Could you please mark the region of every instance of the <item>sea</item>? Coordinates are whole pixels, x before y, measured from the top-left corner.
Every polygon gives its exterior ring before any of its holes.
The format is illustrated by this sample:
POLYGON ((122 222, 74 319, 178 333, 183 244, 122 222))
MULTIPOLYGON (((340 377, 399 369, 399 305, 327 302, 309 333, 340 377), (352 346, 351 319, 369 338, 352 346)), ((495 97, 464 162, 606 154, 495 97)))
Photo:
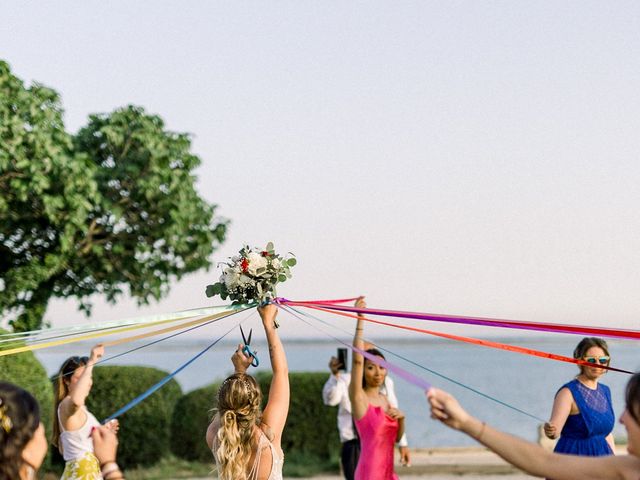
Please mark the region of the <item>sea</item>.
MULTIPOLYGON (((539 425, 549 417, 555 392, 578 374, 577 365, 454 341, 438 339, 376 339, 376 344, 384 348, 389 362, 410 372, 436 387, 451 392, 471 414, 498 428, 533 441, 538 439, 539 425)), ((410 446, 417 448, 454 447, 473 445, 473 440, 431 419, 424 391, 400 378, 395 378, 397 398, 406 416, 406 430, 410 446)), ((214 339, 175 339, 150 345, 114 359, 108 358, 145 344, 129 344, 107 349, 105 364, 153 366, 171 373, 206 349, 214 339)), ((209 349, 175 376, 185 393, 228 376, 232 369, 230 358, 238 343, 223 340, 209 349)), ((329 373, 327 363, 340 345, 336 340, 285 340, 289 371, 329 373)), ((570 356, 580 337, 568 336, 491 338, 491 340, 562 355, 570 356)), ((640 370, 640 345, 633 341, 609 340, 613 367, 633 371, 640 370)), ((59 349, 40 350, 35 353, 51 376, 55 373, 65 358, 71 355, 88 355, 90 344, 78 343, 59 349)), ((615 413, 618 419, 624 409, 624 388, 630 375, 616 372, 607 372, 600 381, 611 388, 615 413)), ((266 343, 253 340, 261 362, 257 370, 270 368, 266 343)), ((613 436, 622 441, 626 439, 624 428, 617 422, 613 436)))

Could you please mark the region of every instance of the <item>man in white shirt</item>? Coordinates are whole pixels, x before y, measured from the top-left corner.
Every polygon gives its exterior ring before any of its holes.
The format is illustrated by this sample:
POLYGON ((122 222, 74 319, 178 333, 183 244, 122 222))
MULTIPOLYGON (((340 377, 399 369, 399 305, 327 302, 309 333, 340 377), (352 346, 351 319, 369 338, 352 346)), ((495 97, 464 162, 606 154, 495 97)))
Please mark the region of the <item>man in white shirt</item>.
MULTIPOLYGON (((322 395, 324 404, 330 406, 338 406, 337 421, 340 439, 342 443, 341 460, 344 475, 347 480, 353 480, 360 451, 359 439, 356 434, 352 418, 349 394, 350 373, 339 370, 344 367, 336 357, 331 357, 329 364, 331 375, 323 387, 322 395)), ((386 394, 391 407, 398 408, 398 402, 395 394, 393 381, 388 375, 382 388, 382 393, 386 394)), ((404 434, 398 443, 402 465, 410 466, 410 457, 406 434, 404 434)))

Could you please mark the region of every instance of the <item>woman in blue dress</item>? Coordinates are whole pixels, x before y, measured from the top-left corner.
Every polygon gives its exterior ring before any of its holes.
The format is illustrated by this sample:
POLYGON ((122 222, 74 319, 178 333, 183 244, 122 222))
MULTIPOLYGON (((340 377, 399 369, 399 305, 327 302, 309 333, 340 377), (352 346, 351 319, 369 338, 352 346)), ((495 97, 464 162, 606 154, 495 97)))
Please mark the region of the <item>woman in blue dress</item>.
MULTIPOLYGON (((600 377, 606 373, 606 369, 580 365, 580 374, 558 390, 554 402, 550 420, 544 426, 545 435, 552 439, 560 437, 554 450, 558 453, 565 453, 584 456, 602 456, 614 454, 614 444, 612 432, 615 420, 609 387, 598 382, 600 377)), ((609 365, 610 357, 607 345, 603 339, 588 336, 580 342, 574 351, 574 357, 592 364, 609 365)))

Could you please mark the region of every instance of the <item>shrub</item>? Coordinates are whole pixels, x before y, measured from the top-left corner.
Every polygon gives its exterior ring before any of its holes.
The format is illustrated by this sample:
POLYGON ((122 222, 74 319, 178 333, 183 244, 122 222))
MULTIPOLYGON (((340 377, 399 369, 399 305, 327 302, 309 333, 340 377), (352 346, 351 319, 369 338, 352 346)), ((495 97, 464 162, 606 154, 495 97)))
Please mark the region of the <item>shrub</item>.
POLYGON ((206 432, 213 416, 212 409, 215 407, 219 382, 188 393, 178 400, 173 412, 171 449, 177 457, 187 460, 208 463, 213 463, 213 456, 206 443, 205 438, 206 432))
MULTIPOLYGON (((299 467, 305 466, 305 475, 337 468, 340 448, 340 444, 336 424, 337 409, 325 406, 322 401, 322 388, 327 379, 327 374, 320 372, 295 372, 289 374, 291 395, 289 413, 283 434, 282 447, 285 454, 285 474, 290 475, 298 474, 299 467), (316 467, 315 471, 309 472, 310 463, 316 467)), ((270 372, 260 372, 257 376, 266 401, 272 376, 270 372)))
MULTIPOLYGON (((170 453, 171 423, 174 406, 182 394, 179 384, 173 378, 165 385, 119 418, 120 424, 118 456, 118 463, 126 467, 151 465, 170 453)), ((166 376, 166 372, 154 368, 134 366, 107 366, 95 368, 93 376, 94 380, 92 391, 87 400, 87 407, 99 420, 103 420, 166 376)))

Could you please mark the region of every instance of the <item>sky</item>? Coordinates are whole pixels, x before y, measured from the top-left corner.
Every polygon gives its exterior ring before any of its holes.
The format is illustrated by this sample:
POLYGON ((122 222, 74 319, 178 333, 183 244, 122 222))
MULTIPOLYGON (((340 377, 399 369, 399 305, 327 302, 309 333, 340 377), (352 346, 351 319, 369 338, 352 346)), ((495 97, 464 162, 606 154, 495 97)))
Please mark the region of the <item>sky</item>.
MULTIPOLYGON (((537 321, 640 329, 640 281, 640 3, 577 1, 301 1, 249 2, 193 1, 29 2, 3 1, 0 53, 20 79, 47 85, 61 93, 67 129, 75 133, 90 115, 134 103, 163 118, 171 131, 189 132, 203 165, 196 171, 200 195, 219 206, 216 213, 231 220, 227 241, 212 257, 222 262, 246 243, 259 246, 273 240, 278 251, 295 253, 299 263, 278 293, 292 299, 335 298, 365 295, 371 307, 537 321)), ((203 289, 220 275, 213 269, 184 277, 163 301, 141 308, 125 297, 112 307, 97 297, 92 321, 112 320, 209 305, 203 289)), ((52 300, 45 318, 56 327, 86 321, 73 300, 52 300)), ((302 337, 322 335, 292 319, 283 322, 283 335, 302 337)), ((506 332, 463 329, 438 324, 437 328, 483 336, 506 332)), ((377 327, 372 333, 392 336, 396 329, 377 327)))

